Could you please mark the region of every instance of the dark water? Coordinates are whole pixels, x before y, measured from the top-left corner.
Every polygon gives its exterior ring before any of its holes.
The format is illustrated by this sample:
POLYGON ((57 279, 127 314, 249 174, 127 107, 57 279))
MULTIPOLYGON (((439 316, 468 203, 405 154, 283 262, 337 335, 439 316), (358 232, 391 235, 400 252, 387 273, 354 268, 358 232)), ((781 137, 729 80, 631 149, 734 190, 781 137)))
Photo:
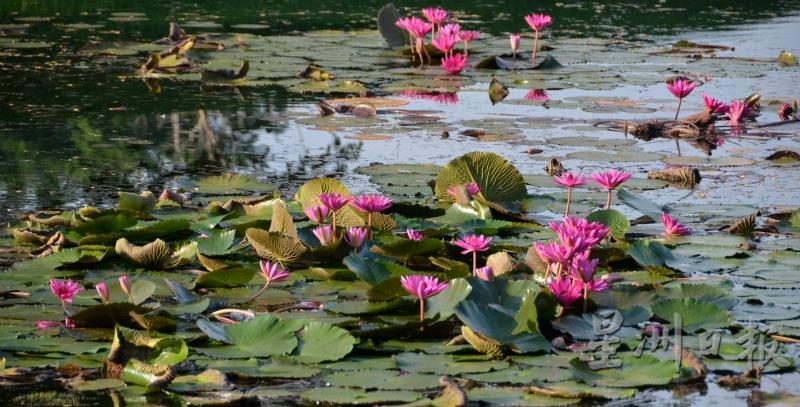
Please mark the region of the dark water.
MULTIPOLYGON (((359 155, 363 146, 331 138, 324 153, 310 154, 302 149, 275 148, 276 144, 291 145, 298 136, 288 125, 284 114, 291 108, 310 109, 312 98, 293 95, 278 86, 243 89, 239 91, 203 89, 200 85, 162 81, 162 93, 151 95, 141 81, 125 79, 137 66, 120 66, 80 52, 88 46, 102 43, 149 42, 165 36, 168 22, 217 22, 219 31, 235 31, 234 24, 262 24, 257 34, 290 34, 322 29, 348 30, 374 27, 374 16, 384 1, 321 2, 240 0, 236 1, 26 1, 6 0, 0 3, 0 37, 55 43, 53 47, 22 50, 0 50, 0 220, 22 211, 45 207, 76 207, 88 202, 111 201, 117 190, 157 189, 174 183, 179 177, 235 171, 247 172, 290 188, 294 181, 348 169, 346 163, 359 155), (100 25, 89 29, 70 29, 65 25, 79 23, 100 25), (134 12, 134 21, 118 22, 108 17, 121 17, 134 12)), ((460 22, 496 35, 526 30, 522 16, 533 11, 552 14, 557 23, 552 30, 557 37, 598 37, 645 40, 654 37, 759 22, 797 11, 800 1, 783 0, 770 2, 742 1, 609 1, 597 3, 566 1, 501 1, 491 2, 441 1, 437 4, 454 11, 460 22)), ((397 2, 403 12, 430 5, 427 1, 397 2)))

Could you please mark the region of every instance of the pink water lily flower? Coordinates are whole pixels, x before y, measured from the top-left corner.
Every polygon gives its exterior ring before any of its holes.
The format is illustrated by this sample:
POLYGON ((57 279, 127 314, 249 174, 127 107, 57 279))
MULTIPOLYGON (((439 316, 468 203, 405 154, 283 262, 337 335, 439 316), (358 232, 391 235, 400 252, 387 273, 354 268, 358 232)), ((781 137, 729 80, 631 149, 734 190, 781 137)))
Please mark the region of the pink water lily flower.
POLYGON ((351 227, 347 229, 345 234, 344 239, 349 245, 355 248, 358 248, 362 246, 367 238, 368 232, 367 228, 355 227, 351 227))
POLYGON ((424 321, 424 300, 437 294, 448 288, 448 282, 440 282, 436 277, 420 275, 401 276, 401 286, 410 294, 419 299, 420 303, 420 322, 424 321))
POLYGON ((289 272, 281 266, 279 262, 272 262, 264 260, 259 260, 260 274, 265 279, 265 285, 248 301, 254 301, 265 292, 271 283, 283 281, 287 279, 289 275, 289 272))
POLYGON ((472 253, 473 257, 473 273, 477 268, 477 252, 487 251, 492 241, 492 237, 487 237, 483 235, 473 235, 475 234, 465 236, 460 239, 454 241, 454 244, 462 248, 461 254, 467 254, 472 253))
POLYGON ((569 277, 561 277, 548 283, 548 287, 558 303, 564 307, 568 307, 574 303, 579 297, 580 299, 583 290, 581 284, 574 279, 569 277))
POLYGON ((494 278, 494 274, 492 268, 489 266, 483 266, 485 267, 477 268, 475 271, 475 275, 482 280, 486 281, 490 281, 494 278))
POLYGON ((123 273, 118 279, 119 284, 122 291, 127 295, 129 302, 133 303, 134 302, 131 294, 131 284, 129 279, 127 275, 123 273))
POLYGON ((422 240, 425 236, 423 234, 413 229, 406 229, 406 234, 409 240, 418 241, 422 240))
POLYGON ((541 31, 545 29, 552 24, 552 17, 548 15, 542 14, 538 14, 534 13, 525 16, 524 18, 532 30, 537 31, 541 31))
POLYGON ((516 57, 517 51, 520 45, 521 40, 521 36, 517 34, 510 34, 509 37, 509 41, 513 54, 513 58, 516 59, 516 57))
POLYGON ((549 26, 552 22, 552 17, 548 15, 542 14, 538 14, 534 13, 525 16, 525 20, 528 24, 535 32, 535 36, 533 48, 531 58, 531 62, 535 64, 536 51, 537 51, 540 32, 549 26))
POLYGON ((632 177, 632 174, 622 171, 613 170, 605 171, 607 172, 594 173, 590 175, 591 179, 600 186, 608 191, 606 209, 609 209, 611 204, 611 191, 615 189, 632 177))
POLYGON ((432 42, 432 45, 446 56, 449 54, 453 47, 458 41, 458 36, 450 34, 442 33, 435 38, 432 42))
POLYGON ((703 102, 706 110, 709 114, 724 114, 729 110, 729 106, 723 102, 707 95, 702 93, 703 102))
POLYGON ((545 89, 532 89, 526 93, 525 98, 529 100, 539 100, 546 101, 550 99, 549 95, 546 91, 545 89))
POLYGON ((336 229, 337 217, 336 212, 338 211, 346 205, 352 200, 352 197, 346 197, 340 194, 333 192, 329 193, 324 193, 320 194, 318 198, 323 205, 332 213, 332 225, 334 232, 336 229))
POLYGON ((747 106, 747 104, 739 101, 735 101, 730 104, 729 110, 726 114, 730 121, 731 126, 738 126, 743 123, 749 114, 749 109, 747 106))
POLYGON ((569 214, 571 202, 571 194, 574 187, 585 185, 589 180, 580 174, 576 175, 569 172, 565 172, 561 176, 553 178, 555 184, 563 186, 567 188, 567 198, 565 216, 568 216, 569 214))
POLYGON ((679 103, 676 112, 675 116, 675 120, 677 120, 681 107, 683 98, 689 95, 696 86, 694 82, 690 80, 682 78, 675 79, 670 79, 665 82, 666 87, 673 95, 679 99, 679 103))
POLYGON ((436 7, 431 7, 429 8, 424 8, 421 10, 424 17, 432 24, 439 25, 445 22, 449 16, 448 12, 442 8, 436 7))
POLYGON ((458 33, 458 37, 464 44, 464 51, 466 56, 468 56, 468 44, 473 41, 479 38, 481 32, 468 30, 463 30, 458 33))
POLYGON ((102 282, 99 283, 94 286, 96 290, 101 299, 102 303, 106 304, 109 303, 110 299, 108 289, 106 284, 102 282))
POLYGON ((460 33, 461 29, 460 25, 456 23, 450 23, 441 27, 440 32, 439 30, 440 34, 456 35, 456 36, 460 33))
POLYGON ((581 253, 591 249, 591 247, 603 240, 611 230, 598 222, 590 222, 585 219, 564 216, 562 223, 549 222, 549 228, 555 232, 563 244, 568 247, 574 248, 576 253, 581 253))
POLYGON ((50 289, 53 295, 61 301, 62 307, 66 311, 66 303, 70 303, 73 301, 73 297, 84 290, 79 284, 79 283, 70 279, 65 280, 51 279, 49 283, 50 289))
POLYGON ((319 195, 319 200, 329 211, 336 212, 349 203, 353 199, 350 197, 346 197, 338 193, 332 192, 330 193, 323 193, 319 195))
POLYGON ((308 208, 304 209, 304 212, 311 221, 318 224, 323 223, 327 218, 330 212, 327 206, 323 205, 315 205, 308 208))
POLYGON ((355 197, 350 203, 352 207, 362 212, 369 213, 375 213, 383 211, 392 206, 392 200, 385 196, 377 194, 363 194, 355 197))
POLYGON ((575 252, 574 248, 566 246, 554 241, 550 241, 546 243, 533 242, 534 249, 541 260, 548 264, 548 273, 550 270, 550 265, 555 265, 559 267, 569 264, 575 252))
POLYGON ((442 59, 441 63, 441 67, 447 72, 451 75, 457 75, 463 70, 465 66, 467 61, 467 57, 463 54, 459 53, 454 53, 449 56, 442 59))
POLYGON ((331 245, 336 242, 336 236, 335 231, 331 225, 322 225, 312 230, 312 233, 316 236, 319 241, 320 245, 325 246, 331 245))
POLYGON ((661 235, 666 238, 670 238, 689 235, 691 234, 691 229, 679 223, 676 219, 672 217, 668 214, 662 211, 661 218, 662 222, 664 226, 664 231, 661 235))

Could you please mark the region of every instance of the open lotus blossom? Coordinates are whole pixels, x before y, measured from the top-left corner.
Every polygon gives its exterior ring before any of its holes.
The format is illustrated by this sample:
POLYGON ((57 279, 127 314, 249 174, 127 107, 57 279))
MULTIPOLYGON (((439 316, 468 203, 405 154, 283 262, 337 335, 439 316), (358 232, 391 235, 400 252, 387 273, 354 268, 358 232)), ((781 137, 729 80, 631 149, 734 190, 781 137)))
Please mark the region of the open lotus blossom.
POLYGON ((795 112, 795 108, 791 105, 787 103, 782 103, 777 112, 779 119, 784 121, 789 119, 795 112))
POLYGON ((432 7, 430 8, 423 8, 422 11, 423 16, 431 23, 435 31, 435 26, 443 24, 447 20, 449 16, 447 11, 441 8, 437 7, 432 7))
POLYGON ((362 246, 367 238, 368 232, 367 228, 355 227, 351 227, 347 229, 345 234, 344 239, 349 245, 355 248, 358 248, 362 246))
POLYGON ((134 302, 131 294, 131 284, 127 275, 125 274, 124 274, 118 278, 118 280, 121 290, 127 295, 129 302, 133 303, 134 302))
POLYGON ((610 209, 611 203, 612 191, 631 178, 632 174, 622 171, 613 170, 605 171, 607 172, 594 173, 590 175, 591 179, 600 186, 608 191, 606 209, 610 209))
POLYGON ((102 282, 99 283, 94 286, 96 290, 101 299, 102 303, 106 304, 110 302, 108 289, 106 284, 102 282))
POLYGON ((376 194, 363 194, 355 197, 351 202, 351 206, 357 210, 368 214, 367 232, 371 231, 372 215, 385 210, 392 206, 392 200, 385 196, 376 194))
POLYGON ((743 123, 746 118, 749 114, 749 109, 746 103, 739 101, 735 101, 730 104, 729 111, 725 114, 729 119, 731 126, 738 126, 743 123))
POLYGON ((423 234, 413 229, 406 229, 406 234, 409 240, 418 241, 422 240, 425 236, 423 234))
POLYGON ((458 35, 461 30, 461 26, 459 24, 455 23, 451 23, 443 26, 441 28, 439 32, 441 34, 458 35))
POLYGON ((534 250, 542 261, 547 265, 544 278, 546 282, 552 272, 557 276, 561 274, 561 270, 571 262, 572 257, 575 253, 574 248, 568 247, 559 243, 554 241, 544 243, 535 242, 533 245, 534 250))
POLYGON ((584 185, 588 182, 588 179, 584 177, 580 174, 576 175, 570 172, 566 172, 559 176, 554 178, 554 183, 567 188, 567 200, 566 207, 565 216, 569 215, 571 200, 571 193, 573 188, 584 185))
POLYGON ((546 91, 545 89, 532 89, 526 93, 525 98, 529 100, 539 100, 546 101, 550 99, 549 95, 546 91))
POLYGON ((274 282, 278 282, 286 280, 290 273, 277 262, 272 262, 264 260, 259 260, 260 271, 260 275, 264 278, 265 282, 264 286, 249 300, 253 301, 266 291, 270 284, 274 282))
POLYGON ((568 307, 574 303, 582 294, 582 285, 574 279, 570 277, 561 277, 548 283, 548 287, 558 303, 564 307, 568 307))
POLYGON ((419 275, 401 276, 401 286, 410 294, 419 299, 420 303, 420 321, 424 321, 424 300, 437 294, 448 288, 448 282, 440 282, 437 277, 419 275))
POLYGON ((442 59, 441 63, 441 67, 447 72, 451 75, 457 75, 463 70, 465 66, 467 61, 467 57, 463 54, 459 53, 454 53, 449 56, 442 59))
POLYGON ((84 290, 79 284, 79 283, 70 279, 67 280, 51 279, 49 284, 52 294, 61 301, 63 307, 66 313, 66 303, 70 303, 73 301, 73 297, 84 290))
POLYGON ((330 212, 327 206, 321 205, 315 205, 308 208, 304 209, 304 213, 308 216, 309 219, 315 223, 319 224, 324 222, 327 218, 330 212))
POLYGON ((569 248, 573 248, 576 253, 582 253, 591 249, 591 247, 603 240, 611 230, 599 222, 590 222, 585 219, 564 216, 562 223, 549 222, 549 228, 555 232, 562 244, 569 248))
POLYGON ((521 36, 517 34, 510 34, 509 36, 509 40, 510 46, 512 50, 514 60, 516 57, 517 51, 520 45, 521 40, 521 36))
POLYGON ((661 218, 662 222, 664 226, 664 231, 661 235, 667 238, 690 235, 692 230, 679 223, 676 219, 672 217, 668 214, 662 211, 661 218))
POLYGON ((320 245, 325 246, 331 245, 336 242, 336 238, 335 231, 331 225, 322 225, 312 230, 312 233, 316 236, 319 241, 320 245))
POLYGON ((675 120, 677 120, 681 108, 682 100, 692 92, 696 85, 693 81, 687 79, 681 78, 676 79, 672 78, 665 82, 666 87, 673 95, 679 99, 679 104, 675 116, 675 120))
POLYGON ((492 237, 487 237, 483 235, 473 235, 475 234, 465 236, 455 241, 454 244, 462 248, 461 254, 467 254, 472 253, 473 257, 473 273, 477 268, 477 252, 487 251, 492 241, 492 237))
POLYGON ((414 51, 414 38, 411 27, 412 27, 412 19, 417 17, 404 17, 396 20, 395 25, 401 29, 408 32, 409 42, 409 46, 411 53, 412 61, 414 61, 416 55, 414 51))
POLYGON ((582 289, 584 301, 584 313, 586 309, 589 292, 600 292, 608 289, 608 283, 603 279, 596 279, 594 278, 599 259, 588 260, 588 252, 584 254, 576 257, 570 270, 570 274, 576 281, 580 282, 582 289))
POLYGON ((415 49, 420 58, 420 61, 423 62, 426 55, 429 61, 430 58, 424 45, 424 40, 428 32, 432 30, 433 25, 422 20, 416 17, 411 17, 409 24, 409 32, 415 41, 415 49))
POLYGON ((538 41, 540 32, 552 24, 552 17, 548 15, 542 14, 538 14, 534 13, 525 16, 525 20, 528 24, 535 32, 535 37, 531 59, 531 62, 535 64, 535 59, 536 53, 538 46, 538 41))
POLYGON ((479 38, 481 32, 468 30, 463 30, 458 33, 458 37, 464 44, 464 52, 467 57, 468 55, 468 44, 473 41, 479 38))
POLYGON ((343 195, 333 192, 329 193, 324 193, 319 195, 319 199, 322 204, 332 213, 332 225, 334 232, 336 229, 336 212, 349 203, 353 199, 350 197, 344 197, 343 195))
POLYGON ((485 267, 477 268, 474 272, 476 276, 482 280, 486 281, 490 281, 494 278, 494 274, 492 268, 489 266, 483 266, 485 267))
POLYGON ((707 95, 703 94, 702 96, 705 109, 710 114, 725 114, 729 110, 729 106, 723 102, 707 95))
POLYGON ((446 56, 449 55, 454 45, 458 42, 458 38, 456 35, 448 34, 440 34, 432 41, 432 45, 446 56))

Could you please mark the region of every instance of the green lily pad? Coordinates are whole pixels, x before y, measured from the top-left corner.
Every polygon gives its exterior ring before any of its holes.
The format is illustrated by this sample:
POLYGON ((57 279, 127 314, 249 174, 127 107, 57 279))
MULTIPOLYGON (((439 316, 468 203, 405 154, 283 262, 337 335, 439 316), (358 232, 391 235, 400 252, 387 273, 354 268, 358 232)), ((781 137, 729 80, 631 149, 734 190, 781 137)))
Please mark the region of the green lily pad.
POLYGON ((681 330, 691 333, 696 333, 700 331, 709 331, 718 328, 724 328, 730 326, 732 322, 732 318, 729 312, 724 310, 710 302, 699 301, 694 299, 671 299, 657 302, 652 308, 653 313, 657 316, 667 321, 674 326, 676 321, 675 314, 681 316, 681 330))
POLYGON ((632 355, 621 356, 621 367, 596 370, 592 370, 587 363, 575 358, 570 362, 574 378, 588 384, 597 385, 614 388, 621 387, 640 387, 665 385, 678 377, 673 360, 663 361, 646 354, 639 357, 632 355))

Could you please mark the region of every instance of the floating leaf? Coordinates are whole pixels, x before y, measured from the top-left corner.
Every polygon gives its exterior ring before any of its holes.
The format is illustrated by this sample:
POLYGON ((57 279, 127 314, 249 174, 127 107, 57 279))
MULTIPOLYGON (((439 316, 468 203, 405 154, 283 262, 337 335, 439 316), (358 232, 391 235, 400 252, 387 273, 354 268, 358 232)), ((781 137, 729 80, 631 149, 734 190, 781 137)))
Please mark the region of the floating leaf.
POLYGON ((289 354, 297 345, 297 340, 291 328, 288 324, 269 315, 262 315, 246 321, 224 327, 225 335, 230 345, 196 348, 202 353, 219 358, 236 358, 265 357, 273 355, 289 354))
POLYGON ((680 316, 681 320, 681 327, 683 331, 694 334, 700 331, 709 331, 718 328, 725 328, 731 325, 732 319, 731 314, 710 302, 699 301, 695 299, 690 298, 688 299, 675 299, 659 301, 652 308, 653 313, 657 316, 665 320, 669 321, 671 325, 675 326, 676 318, 676 314, 680 316))
POLYGON ((307 363, 317 363, 325 361, 333 361, 341 359, 351 352, 356 340, 349 332, 341 328, 320 322, 313 321, 306 324, 300 334, 301 340, 295 352, 295 358, 300 361, 307 363))
POLYGON ((213 195, 237 195, 247 193, 265 193, 273 190, 272 186, 245 175, 237 174, 222 174, 224 175, 212 176, 200 179, 193 186, 190 182, 186 186, 197 193, 213 195))
POLYGON ((677 378, 674 360, 662 361, 650 355, 645 354, 641 356, 627 355, 621 357, 621 367, 596 370, 592 370, 587 363, 576 358, 571 360, 572 371, 575 378, 588 384, 610 387, 640 387, 665 385, 677 378))

